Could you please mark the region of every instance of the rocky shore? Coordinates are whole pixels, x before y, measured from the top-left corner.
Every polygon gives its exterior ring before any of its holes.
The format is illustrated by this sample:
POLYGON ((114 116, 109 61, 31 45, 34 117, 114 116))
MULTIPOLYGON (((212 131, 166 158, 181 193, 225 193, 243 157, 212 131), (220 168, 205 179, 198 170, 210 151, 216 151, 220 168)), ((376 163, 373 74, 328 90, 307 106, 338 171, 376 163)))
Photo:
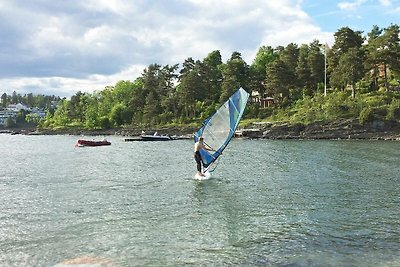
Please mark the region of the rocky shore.
POLYGON ((329 123, 316 122, 309 125, 295 124, 297 125, 268 125, 253 129, 244 129, 240 132, 243 137, 252 138, 277 139, 308 139, 313 140, 324 139, 328 140, 341 139, 357 139, 380 140, 396 140, 400 141, 400 123, 391 121, 374 121, 363 125, 354 119, 349 119, 345 120, 340 120, 329 123))
MULTIPOLYGON (((395 140, 400 141, 400 123, 392 121, 375 121, 362 125, 355 119, 343 119, 328 123, 317 122, 307 125, 300 124, 290 125, 287 124, 275 125, 271 123, 257 123, 250 127, 242 128, 237 131, 235 136, 238 137, 256 139, 300 139, 317 140, 322 139, 326 140, 349 139, 384 140, 395 140)), ((119 129, 93 130, 92 131, 80 129, 68 128, 70 129, 42 130, 28 130, 20 129, 4 130, 4 133, 17 133, 33 135, 55 135, 59 134, 78 135, 89 135, 93 136, 100 135, 116 135, 129 137, 133 136, 137 136, 142 133, 142 129, 127 128, 119 129)), ((147 134, 151 134, 157 131, 160 135, 183 136, 191 137, 197 129, 192 127, 160 127, 156 129, 149 128, 145 130, 147 134)))

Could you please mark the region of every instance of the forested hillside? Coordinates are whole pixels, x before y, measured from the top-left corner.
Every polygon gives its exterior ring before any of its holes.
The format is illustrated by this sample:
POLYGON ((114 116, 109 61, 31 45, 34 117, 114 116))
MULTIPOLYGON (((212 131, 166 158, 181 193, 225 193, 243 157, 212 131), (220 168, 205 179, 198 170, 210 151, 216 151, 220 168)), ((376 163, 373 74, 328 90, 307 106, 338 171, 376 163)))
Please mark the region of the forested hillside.
POLYGON ((382 29, 374 26, 367 35, 344 26, 334 34, 334 44, 330 47, 316 40, 308 44, 291 44, 276 47, 266 46, 261 47, 250 65, 244 60, 239 52, 233 52, 230 58, 224 63, 218 50, 210 52, 204 59, 199 60, 189 57, 183 63, 162 66, 156 63, 149 65, 139 77, 119 82, 94 93, 77 92, 71 99, 62 99, 54 113, 49 112, 45 120, 41 121, 40 128, 54 128, 77 127, 89 129, 101 129, 125 127, 142 127, 166 125, 186 125, 206 118, 238 88, 242 87, 250 93, 258 95, 258 99, 270 99, 269 107, 264 107, 254 100, 246 109, 245 119, 308 123, 319 120, 334 120, 340 118, 355 117, 365 122, 373 118, 375 113, 386 119, 399 120, 400 60, 400 31, 398 25, 394 24, 382 29))

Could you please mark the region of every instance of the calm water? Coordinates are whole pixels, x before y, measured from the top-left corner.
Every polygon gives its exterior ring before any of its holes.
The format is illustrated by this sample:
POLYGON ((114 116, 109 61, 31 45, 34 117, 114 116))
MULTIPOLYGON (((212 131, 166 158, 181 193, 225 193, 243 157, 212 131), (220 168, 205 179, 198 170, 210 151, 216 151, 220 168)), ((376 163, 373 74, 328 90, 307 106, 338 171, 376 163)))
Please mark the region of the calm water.
POLYGON ((0 135, 0 266, 65 266, 73 262, 88 262, 96 266, 238 266, 400 266, 400 143, 377 141, 298 141, 232 140, 211 179, 204 181, 194 181, 195 164, 192 158, 192 140, 166 142, 124 142, 118 137, 109 137, 112 146, 92 148, 75 148, 76 136, 20 136, 0 135))

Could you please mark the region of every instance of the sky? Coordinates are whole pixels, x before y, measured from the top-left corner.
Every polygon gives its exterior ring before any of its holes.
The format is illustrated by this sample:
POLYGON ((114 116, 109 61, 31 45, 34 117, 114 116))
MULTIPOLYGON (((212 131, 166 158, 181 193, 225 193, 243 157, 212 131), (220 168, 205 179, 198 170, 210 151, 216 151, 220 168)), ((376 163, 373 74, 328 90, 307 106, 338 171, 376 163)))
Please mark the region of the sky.
POLYGON ((335 40, 333 34, 342 27, 347 26, 356 31, 362 31, 365 35, 376 25, 381 28, 388 27, 391 23, 400 24, 400 0, 281 0, 277 1, 257 0, 73 0, 64 1, 44 0, 0 0, 0 94, 4 93, 10 94, 14 91, 21 94, 29 93, 53 95, 69 97, 79 91, 90 92, 103 90, 107 86, 112 86, 121 80, 135 80, 149 64, 172 65, 180 63, 190 57, 196 60, 203 60, 211 51, 220 50, 223 62, 226 62, 234 51, 240 52, 247 63, 251 64, 259 48, 264 45, 275 47, 295 43, 299 45, 318 40, 322 43, 332 44, 335 40))

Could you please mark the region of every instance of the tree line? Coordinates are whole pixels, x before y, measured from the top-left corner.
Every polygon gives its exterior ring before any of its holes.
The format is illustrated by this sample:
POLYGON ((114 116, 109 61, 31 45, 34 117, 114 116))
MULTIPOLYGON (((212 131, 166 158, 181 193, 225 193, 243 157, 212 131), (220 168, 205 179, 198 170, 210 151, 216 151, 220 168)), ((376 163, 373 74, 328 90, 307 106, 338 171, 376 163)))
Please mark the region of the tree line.
POLYGON ((0 107, 5 108, 11 104, 16 104, 20 103, 30 108, 37 107, 35 108, 50 110, 54 105, 55 107, 54 103, 56 103, 62 99, 59 96, 51 95, 38 94, 36 95, 32 93, 24 94, 25 95, 20 94, 15 91, 10 95, 6 94, 8 93, 3 93, 0 98, 1 102, 1 103, 0 107))
POLYGON ((149 65, 138 78, 132 81, 119 81, 113 86, 107 86, 103 90, 90 93, 78 92, 69 99, 61 99, 56 110, 47 114, 40 126, 47 128, 76 126, 91 129, 101 129, 115 127, 172 124, 184 124, 207 118, 238 88, 242 87, 249 92, 258 92, 260 96, 268 96, 274 99, 274 106, 266 110, 254 103, 250 103, 244 116, 248 118, 263 118, 278 110, 289 106, 304 98, 323 93, 326 85, 330 92, 350 90, 349 97, 356 97, 356 93, 379 91, 385 92, 398 89, 400 77, 400 29, 396 23, 384 28, 373 26, 371 31, 364 37, 361 31, 355 31, 347 27, 340 28, 334 35, 334 42, 331 48, 317 40, 307 44, 298 45, 294 43, 279 47, 264 46, 260 47, 253 61, 250 65, 243 59, 241 53, 235 51, 226 62, 222 62, 220 51, 212 51, 203 60, 196 60, 190 57, 180 64, 162 66, 156 63, 149 65))

